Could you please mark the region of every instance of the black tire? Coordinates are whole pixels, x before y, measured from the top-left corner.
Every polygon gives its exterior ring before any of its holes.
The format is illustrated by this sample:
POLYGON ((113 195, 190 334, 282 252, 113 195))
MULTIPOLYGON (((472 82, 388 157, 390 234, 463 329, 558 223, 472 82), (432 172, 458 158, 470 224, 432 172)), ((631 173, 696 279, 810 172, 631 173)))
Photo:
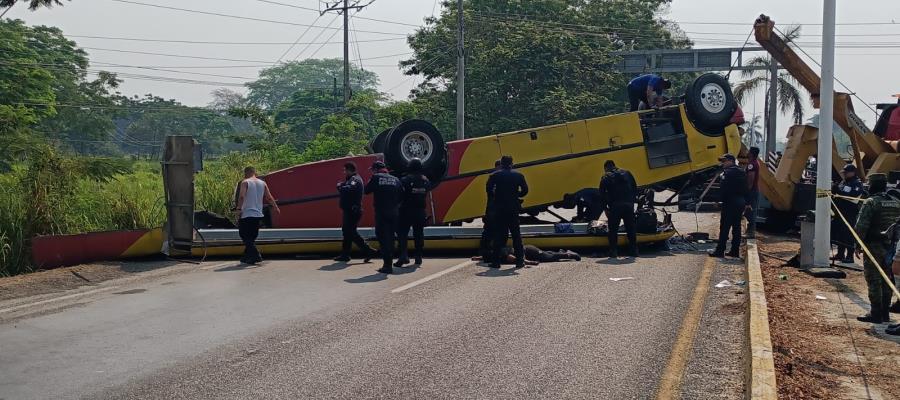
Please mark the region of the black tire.
POLYGON ((446 144, 440 132, 431 124, 422 120, 409 120, 403 122, 391 130, 385 142, 386 144, 383 151, 386 163, 391 170, 401 174, 406 172, 409 161, 414 157, 418 157, 422 161, 424 174, 436 185, 446 176, 448 165, 446 144))
POLYGON ((706 134, 719 135, 724 134, 724 129, 729 123, 736 109, 736 105, 730 85, 727 79, 720 75, 712 73, 706 73, 697 78, 687 89, 685 96, 685 105, 688 116, 698 130, 706 134))
POLYGON ((370 154, 374 154, 383 153, 386 144, 387 138, 393 128, 388 128, 380 133, 370 140, 367 146, 367 150, 368 150, 370 154))

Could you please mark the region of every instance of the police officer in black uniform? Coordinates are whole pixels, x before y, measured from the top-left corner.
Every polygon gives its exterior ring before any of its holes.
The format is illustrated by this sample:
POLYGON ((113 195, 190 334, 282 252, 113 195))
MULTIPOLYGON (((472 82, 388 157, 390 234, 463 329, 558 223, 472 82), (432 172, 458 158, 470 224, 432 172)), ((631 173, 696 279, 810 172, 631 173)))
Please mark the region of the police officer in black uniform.
POLYGON ((352 247, 354 243, 364 252, 367 262, 376 254, 375 250, 371 248, 359 234, 357 228, 363 212, 362 207, 362 202, 364 187, 363 181, 357 173, 357 168, 356 164, 352 162, 344 163, 344 168, 345 180, 337 182, 337 188, 340 197, 339 204, 343 214, 342 221, 342 253, 333 261, 346 262, 351 260, 350 256, 352 247))
POLYGON ((638 254, 636 231, 635 207, 637 192, 636 182, 632 174, 628 171, 617 167, 612 160, 607 160, 604 165, 605 175, 601 180, 599 188, 601 201, 606 210, 608 222, 608 229, 609 252, 610 258, 616 258, 618 254, 618 232, 620 224, 624 224, 629 244, 629 255, 636 258, 638 254))
POLYGON ((729 153, 718 158, 724 170, 721 176, 720 187, 722 206, 721 206, 719 239, 716 249, 710 252, 709 256, 722 258, 726 255, 725 250, 728 239, 729 230, 732 236, 731 247, 727 255, 731 257, 740 257, 741 229, 742 216, 747 204, 747 180, 746 173, 736 165, 736 158, 729 153))
POLYGON ((430 181, 422 174, 422 163, 420 159, 414 158, 408 162, 408 174, 401 179, 401 184, 403 188, 403 195, 400 207, 399 229, 397 233, 399 244, 399 257, 394 266, 401 267, 410 262, 407 251, 409 231, 412 227, 415 245, 415 265, 422 265, 422 251, 424 247, 424 227, 426 223, 426 197, 432 186, 430 181))
POLYGON ((403 191, 400 179, 390 174, 383 161, 375 161, 371 168, 373 174, 365 188, 365 194, 373 194, 374 198, 375 218, 375 229, 378 240, 383 261, 383 267, 376 271, 390 275, 393 271, 392 266, 395 235, 397 229, 399 214, 399 206, 403 191))
MULTIPOLYGON (((484 217, 482 218, 483 224, 483 228, 480 243, 480 255, 483 260, 493 260, 492 251, 493 247, 492 242, 495 235, 494 231, 493 212, 494 214, 493 201, 493 193, 488 191, 484 217)), ((494 166, 495 172, 500 170, 500 160, 496 160, 494 166)))
POLYGON ((502 261, 502 250, 510 233, 512 236, 514 253, 516 258, 516 268, 524 268, 524 250, 519 223, 519 216, 521 208, 521 199, 529 193, 527 183, 522 173, 512 170, 513 160, 511 156, 503 156, 500 161, 501 169, 493 173, 489 178, 486 185, 486 189, 489 196, 493 196, 494 221, 493 261, 490 265, 491 268, 499 268, 502 261))
MULTIPOLYGON (((856 174, 857 170, 853 164, 846 164, 841 171, 842 181, 832 188, 832 192, 843 197, 835 197, 834 202, 836 207, 845 218, 852 223, 856 222, 860 206, 858 202, 848 199, 849 197, 858 198, 862 197, 864 193, 864 189, 861 181, 856 174)), ((832 218, 831 229, 831 241, 837 245, 837 254, 831 259, 846 263, 854 263, 855 240, 847 226, 840 217, 836 216, 832 218)))

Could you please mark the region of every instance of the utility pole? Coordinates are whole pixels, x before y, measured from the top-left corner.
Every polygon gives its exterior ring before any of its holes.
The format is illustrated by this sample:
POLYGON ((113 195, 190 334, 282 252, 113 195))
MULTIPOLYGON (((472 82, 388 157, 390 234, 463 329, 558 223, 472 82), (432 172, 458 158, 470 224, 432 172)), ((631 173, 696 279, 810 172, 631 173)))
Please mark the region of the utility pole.
POLYGON ((834 76, 834 60, 836 0, 825 0, 824 5, 822 43, 822 56, 820 98, 820 119, 817 144, 817 173, 814 246, 813 262, 815 266, 828 266, 830 249, 830 218, 831 202, 830 197, 818 195, 830 191, 831 185, 833 126, 834 76))
POLYGON ((457 40, 458 59, 457 82, 457 139, 461 140, 465 138, 465 61, 464 30, 463 0, 457 0, 458 6, 457 11, 458 15, 457 20, 458 25, 457 40))
POLYGON ((360 5, 362 0, 355 0, 352 4, 347 0, 338 0, 333 3, 326 3, 326 8, 320 12, 320 16, 330 11, 336 11, 343 14, 343 58, 344 62, 343 75, 343 98, 345 106, 349 101, 351 96, 350 79, 349 41, 349 17, 348 10, 353 9, 360 10, 373 3, 375 0, 369 0, 366 4, 360 5))
POLYGON ((777 60, 770 56, 769 72, 770 76, 769 94, 767 114, 768 113, 766 143, 766 154, 776 151, 777 124, 776 125, 778 110, 777 106, 778 98, 778 65, 777 60))

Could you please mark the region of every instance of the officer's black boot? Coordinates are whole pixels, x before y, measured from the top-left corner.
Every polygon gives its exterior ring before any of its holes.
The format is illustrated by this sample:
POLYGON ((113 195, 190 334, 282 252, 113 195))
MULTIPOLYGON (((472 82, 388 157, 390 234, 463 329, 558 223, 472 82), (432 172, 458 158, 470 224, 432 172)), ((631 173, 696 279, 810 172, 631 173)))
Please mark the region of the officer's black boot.
POLYGON ((733 249, 727 253, 727 256, 735 258, 740 258, 740 254, 739 250, 733 249))
POLYGON ((882 318, 883 313, 878 307, 872 306, 870 313, 863 316, 856 317, 859 322, 865 322, 878 324, 884 322, 882 318))
POLYGON ((889 312, 892 313, 896 313, 900 314, 900 300, 896 300, 889 308, 889 312))
POLYGON ((349 262, 351 259, 350 255, 342 254, 334 258, 333 260, 337 262, 349 262))
POLYGON ((391 263, 385 263, 381 268, 377 270, 377 272, 387 274, 392 274, 393 272, 393 270, 390 264, 391 263))
POLYGON ((365 263, 369 263, 372 259, 381 257, 378 251, 371 248, 369 248, 369 249, 366 253, 364 260, 365 263))
POLYGON ((890 327, 885 330, 885 334, 900 336, 900 324, 898 324, 890 327))
POLYGON ((639 255, 638 248, 636 245, 632 245, 629 249, 629 256, 637 258, 639 255))

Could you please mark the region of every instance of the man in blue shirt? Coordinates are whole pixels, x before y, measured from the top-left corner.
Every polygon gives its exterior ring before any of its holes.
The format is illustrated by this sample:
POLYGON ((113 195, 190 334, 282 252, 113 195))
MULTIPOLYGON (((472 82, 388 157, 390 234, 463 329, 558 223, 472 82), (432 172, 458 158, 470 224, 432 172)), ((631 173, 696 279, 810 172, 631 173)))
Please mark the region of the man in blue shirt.
POLYGON ((638 111, 640 102, 644 102, 647 107, 659 107, 663 105, 663 92, 671 87, 670 81, 654 74, 645 74, 632 79, 627 86, 627 91, 629 99, 629 112, 638 111))

